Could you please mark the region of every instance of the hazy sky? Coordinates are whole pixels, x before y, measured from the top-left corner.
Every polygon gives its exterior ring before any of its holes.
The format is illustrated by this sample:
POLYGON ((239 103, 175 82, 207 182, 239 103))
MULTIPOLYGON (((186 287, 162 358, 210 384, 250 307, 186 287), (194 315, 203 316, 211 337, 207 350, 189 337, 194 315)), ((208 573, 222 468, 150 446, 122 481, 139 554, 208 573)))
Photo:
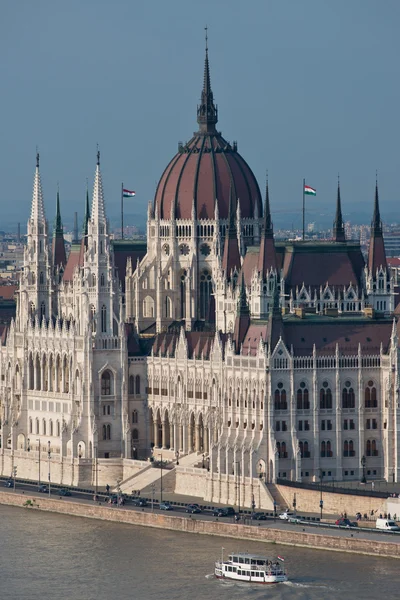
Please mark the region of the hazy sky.
MULTIPOLYGON (((264 189, 265 171, 269 170, 271 202, 275 218, 300 205, 302 178, 317 189, 317 199, 308 201, 308 208, 333 217, 337 176, 340 171, 343 209, 354 221, 361 210, 372 213, 375 172, 378 168, 383 220, 395 220, 399 196, 400 0, 152 0, 1 0, 0 40, 1 120, 0 172, 3 225, 20 220, 24 226, 29 216, 36 149, 38 145, 47 218, 53 222, 57 185, 59 181, 63 221, 71 223, 76 209, 82 219, 86 177, 92 189, 97 141, 99 143, 108 217, 118 217, 121 182, 138 193, 126 211, 145 215, 147 203, 154 195, 157 180, 177 149, 178 141, 187 141, 196 129, 196 109, 202 86, 204 54, 204 26, 208 24, 212 85, 219 112, 218 128, 229 141, 237 140, 239 149, 264 189)), ((287 213, 289 219, 300 221, 300 216, 287 213)))

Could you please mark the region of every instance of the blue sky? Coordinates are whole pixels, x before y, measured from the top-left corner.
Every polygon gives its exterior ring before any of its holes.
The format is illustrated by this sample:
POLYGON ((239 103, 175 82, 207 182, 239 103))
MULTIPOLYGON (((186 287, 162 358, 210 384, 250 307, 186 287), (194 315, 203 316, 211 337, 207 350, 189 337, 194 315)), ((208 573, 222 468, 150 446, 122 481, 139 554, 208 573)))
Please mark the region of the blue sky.
POLYGON ((118 219, 121 182, 138 193, 132 206, 127 206, 127 223, 144 214, 163 170, 176 151, 178 142, 188 140, 196 129, 196 106, 200 96, 204 56, 204 26, 208 24, 212 85, 219 111, 218 127, 229 141, 238 140, 239 151, 251 166, 262 189, 268 168, 274 220, 301 221, 300 209, 302 177, 319 192, 309 209, 309 220, 324 214, 333 219, 337 176, 340 171, 343 209, 353 222, 371 214, 376 168, 379 173, 382 218, 387 222, 398 220, 400 79, 398 74, 400 5, 399 0, 301 0, 168 0, 141 1, 133 0, 3 0, 0 28, 1 128, 0 165, 3 226, 20 220, 24 227, 29 216, 36 145, 39 149, 47 218, 53 222, 57 185, 59 181, 63 221, 71 224, 75 209, 82 220, 86 178, 92 188, 97 142, 100 147, 108 216, 118 219))

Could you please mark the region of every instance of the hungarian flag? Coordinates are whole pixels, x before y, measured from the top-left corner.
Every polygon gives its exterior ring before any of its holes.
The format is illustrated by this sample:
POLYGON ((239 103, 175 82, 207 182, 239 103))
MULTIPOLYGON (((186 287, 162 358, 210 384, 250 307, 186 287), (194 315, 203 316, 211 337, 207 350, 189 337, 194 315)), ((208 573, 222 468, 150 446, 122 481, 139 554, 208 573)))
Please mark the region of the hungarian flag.
POLYGON ((130 198, 135 196, 135 191, 127 190, 128 189, 123 189, 123 197, 126 198, 130 198))
POLYGON ((307 195, 316 196, 316 189, 312 188, 312 187, 305 184, 304 187, 304 194, 307 195))
POLYGON ((277 557, 279 560, 284 562, 285 561, 284 557, 278 555, 277 557))

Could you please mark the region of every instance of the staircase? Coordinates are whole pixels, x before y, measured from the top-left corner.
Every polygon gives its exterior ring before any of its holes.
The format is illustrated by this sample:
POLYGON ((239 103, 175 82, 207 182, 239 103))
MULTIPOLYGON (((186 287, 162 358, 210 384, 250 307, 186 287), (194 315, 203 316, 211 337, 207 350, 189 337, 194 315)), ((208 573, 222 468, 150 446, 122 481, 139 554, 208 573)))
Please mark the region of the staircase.
POLYGON ((276 485, 271 483, 267 483, 266 486, 276 504, 276 508, 277 512, 286 510, 288 507, 288 503, 282 495, 276 485))

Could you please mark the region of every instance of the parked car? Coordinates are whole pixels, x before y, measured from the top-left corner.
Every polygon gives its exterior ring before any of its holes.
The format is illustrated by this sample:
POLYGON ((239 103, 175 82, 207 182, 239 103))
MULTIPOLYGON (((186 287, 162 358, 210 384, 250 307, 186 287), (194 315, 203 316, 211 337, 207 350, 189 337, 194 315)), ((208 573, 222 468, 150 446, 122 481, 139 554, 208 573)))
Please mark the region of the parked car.
POLYGON ((294 517, 295 515, 293 512, 289 511, 284 511, 283 513, 279 514, 279 519, 286 520, 288 520, 294 517))
POLYGON ((165 502, 160 502, 159 507, 160 510, 173 510, 173 508, 169 501, 163 501, 165 502))
POLYGON ((222 507, 215 509, 213 512, 213 516, 222 517, 235 516, 236 514, 234 508, 230 507, 222 507))
POLYGON ((8 488, 11 488, 15 485, 14 484, 13 480, 7 480, 4 484, 4 486, 8 488))
POLYGON ((137 498, 133 498, 131 503, 132 503, 133 506, 143 507, 147 506, 147 500, 143 498, 141 498, 135 497, 137 498))
POLYGON ((48 486, 43 484, 38 487, 38 492, 45 493, 49 492, 48 491, 48 486))
POLYGON ((69 489, 63 488, 59 490, 58 491, 59 496, 72 496, 72 494, 69 489))
POLYGON ((190 504, 186 507, 185 512, 193 514, 197 513, 201 513, 201 510, 198 504, 190 504))
POLYGON ((267 520, 265 513, 261 512, 254 512, 251 516, 252 519, 255 520, 267 520))
POLYGON ((353 522, 346 518, 339 518, 341 519, 336 520, 335 524, 338 526, 345 527, 357 527, 358 525, 358 523, 357 522, 353 522))

